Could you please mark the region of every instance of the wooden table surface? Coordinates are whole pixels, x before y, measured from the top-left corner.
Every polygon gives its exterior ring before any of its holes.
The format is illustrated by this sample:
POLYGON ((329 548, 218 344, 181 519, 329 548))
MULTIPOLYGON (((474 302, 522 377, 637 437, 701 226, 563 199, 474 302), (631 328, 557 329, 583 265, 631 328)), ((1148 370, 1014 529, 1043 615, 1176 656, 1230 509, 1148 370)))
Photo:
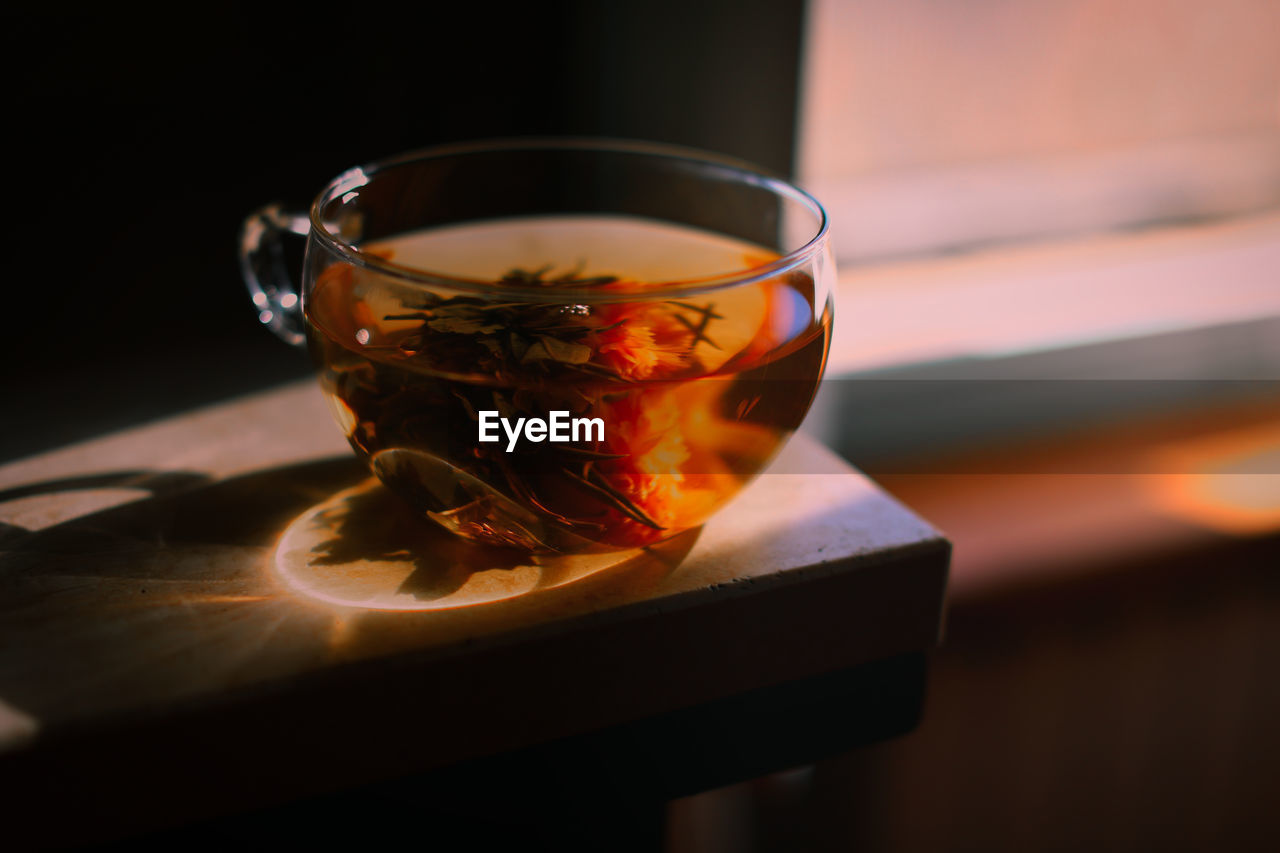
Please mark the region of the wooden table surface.
POLYGON ((798 435, 773 466, 705 527, 639 557, 605 568, 579 560, 520 565, 416 525, 381 488, 367 482, 312 382, 230 402, 0 467, 0 789, 9 804, 51 796, 92 799, 107 789, 126 789, 174 815, 196 817, 385 778, 587 732, 932 646, 938 633, 949 547, 938 533, 818 444, 798 435))

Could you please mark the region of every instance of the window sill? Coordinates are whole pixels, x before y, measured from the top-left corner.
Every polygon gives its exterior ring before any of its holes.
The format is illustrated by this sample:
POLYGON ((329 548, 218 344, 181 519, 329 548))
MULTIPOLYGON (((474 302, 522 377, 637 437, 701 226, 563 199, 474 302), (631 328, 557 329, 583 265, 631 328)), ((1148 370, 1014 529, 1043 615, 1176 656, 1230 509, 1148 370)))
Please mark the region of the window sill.
MULTIPOLYGON (((1280 316, 1280 211, 1222 222, 1099 235, 1067 242, 997 249, 891 264, 842 267, 837 288, 837 329, 828 370, 834 376, 956 359, 1004 357, 1280 316)), ((1280 363, 1280 338, 1275 339, 1269 355, 1280 363)))

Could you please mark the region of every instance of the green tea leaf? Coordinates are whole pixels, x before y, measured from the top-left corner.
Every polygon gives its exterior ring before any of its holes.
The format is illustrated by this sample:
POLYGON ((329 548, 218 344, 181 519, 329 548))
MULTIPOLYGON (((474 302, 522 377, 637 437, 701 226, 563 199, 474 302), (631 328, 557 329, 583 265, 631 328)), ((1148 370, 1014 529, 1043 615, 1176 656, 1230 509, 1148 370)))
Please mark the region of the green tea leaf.
POLYGON ((545 335, 540 335, 537 342, 526 354, 523 360, 526 361, 538 358, 547 358, 563 364, 582 364, 590 360, 593 350, 587 345, 567 342, 557 338, 545 335), (543 354, 535 355, 540 343, 543 354))
POLYGON ((502 323, 486 323, 481 320, 455 316, 440 316, 428 321, 427 326, 435 332, 467 335, 490 334, 503 328, 502 323))

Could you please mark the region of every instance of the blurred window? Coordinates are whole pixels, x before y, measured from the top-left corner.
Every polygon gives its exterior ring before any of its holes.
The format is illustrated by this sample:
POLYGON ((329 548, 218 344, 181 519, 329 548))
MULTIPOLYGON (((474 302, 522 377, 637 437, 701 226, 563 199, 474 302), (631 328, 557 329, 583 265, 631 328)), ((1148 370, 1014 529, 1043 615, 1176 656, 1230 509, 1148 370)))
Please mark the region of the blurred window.
POLYGON ((1269 0, 1037 0, 810 0, 799 172, 835 208, 841 254, 860 259, 1004 240, 1257 211, 1280 204, 1280 4, 1269 0))
POLYGON ((802 81, 797 173, 829 208, 845 303, 842 315, 870 334, 843 340, 833 358, 837 370, 1069 344, 1280 315, 1280 3, 1270 0, 1038 0, 809 0, 802 81))

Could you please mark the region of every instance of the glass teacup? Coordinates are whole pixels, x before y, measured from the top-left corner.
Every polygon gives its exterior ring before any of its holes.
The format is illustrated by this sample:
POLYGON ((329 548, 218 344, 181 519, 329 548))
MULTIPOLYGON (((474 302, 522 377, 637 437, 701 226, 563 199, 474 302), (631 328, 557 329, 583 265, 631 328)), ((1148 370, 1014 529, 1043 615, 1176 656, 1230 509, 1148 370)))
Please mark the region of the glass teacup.
POLYGON ((241 263, 261 320, 291 344, 307 342, 338 423, 374 474, 422 516, 474 541, 540 553, 607 551, 649 546, 703 523, 769 463, 807 413, 825 366, 832 325, 833 270, 823 208, 802 190, 743 164, 693 152, 642 143, 559 140, 478 144, 426 150, 348 171, 326 186, 304 217, 265 207, 245 221, 241 263), (281 260, 280 235, 288 231, 308 236, 301 293, 292 288, 281 260))

